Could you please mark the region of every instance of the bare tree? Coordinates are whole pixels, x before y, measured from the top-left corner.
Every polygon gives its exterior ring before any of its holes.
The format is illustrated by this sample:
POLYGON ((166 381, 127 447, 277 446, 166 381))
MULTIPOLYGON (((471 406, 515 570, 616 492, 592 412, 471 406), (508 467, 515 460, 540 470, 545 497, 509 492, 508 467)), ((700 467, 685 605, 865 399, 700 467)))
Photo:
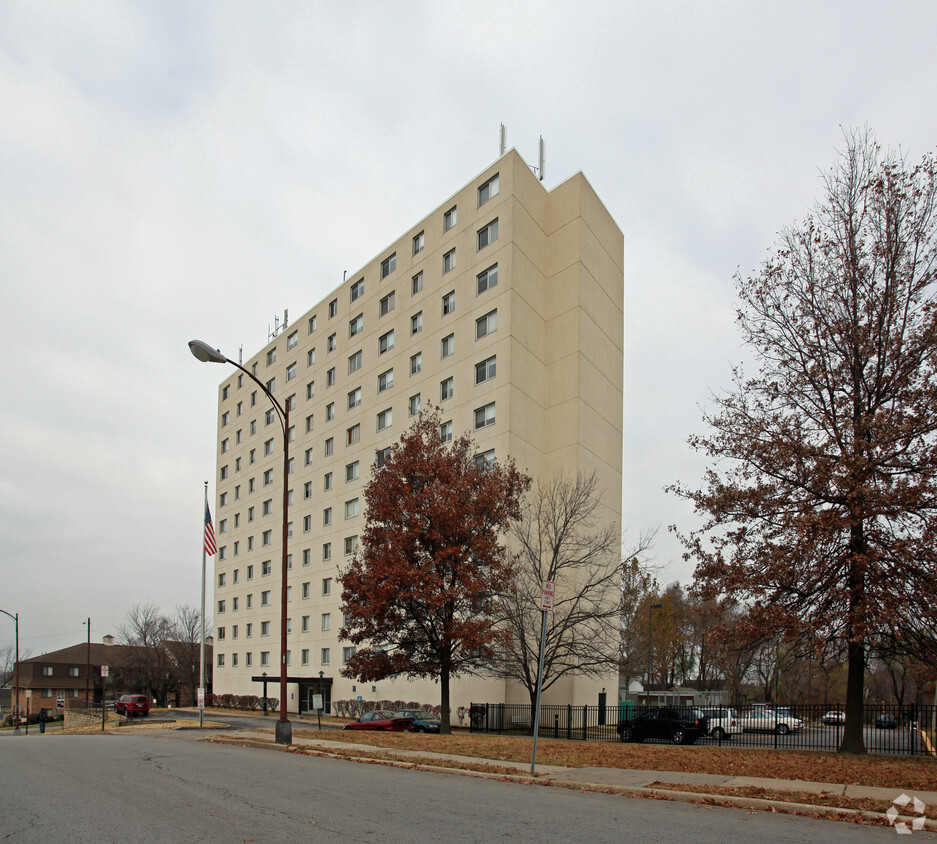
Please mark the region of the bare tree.
MULTIPOLYGON (((13 682, 15 670, 16 656, 15 643, 8 643, 0 647, 0 686, 13 682)), ((31 650, 21 648, 19 656, 21 662, 27 659, 31 656, 31 650)))
MULTIPOLYGON (((554 611, 547 613, 547 630, 542 687, 545 691, 562 678, 572 676, 605 676, 618 665, 621 609, 620 533, 616 524, 598 525, 602 503, 597 475, 579 473, 574 479, 562 473, 546 483, 540 482, 521 504, 521 520, 512 524, 511 535, 519 551, 516 560, 512 588, 498 595, 497 605, 503 621, 512 633, 496 654, 493 664, 494 675, 519 681, 528 691, 532 707, 536 700, 541 631, 540 595, 543 581, 555 583, 554 611)), ((641 545, 629 557, 643 554, 647 545, 641 545)))
POLYGON ((150 697, 157 696, 164 699, 173 671, 173 663, 163 643, 170 638, 172 623, 153 602, 148 602, 141 604, 135 604, 128 613, 126 620, 117 630, 122 643, 134 646, 133 650, 128 651, 129 661, 128 669, 150 697))
MULTIPOLYGON (((184 685, 188 690, 192 701, 197 700, 197 691, 200 679, 201 639, 201 615, 199 610, 188 605, 176 606, 176 612, 170 623, 169 638, 164 642, 173 665, 175 678, 180 685, 184 685)), ((206 677, 211 673, 210 659, 206 656, 206 677)), ((206 619, 206 631, 210 629, 210 621, 206 619)))

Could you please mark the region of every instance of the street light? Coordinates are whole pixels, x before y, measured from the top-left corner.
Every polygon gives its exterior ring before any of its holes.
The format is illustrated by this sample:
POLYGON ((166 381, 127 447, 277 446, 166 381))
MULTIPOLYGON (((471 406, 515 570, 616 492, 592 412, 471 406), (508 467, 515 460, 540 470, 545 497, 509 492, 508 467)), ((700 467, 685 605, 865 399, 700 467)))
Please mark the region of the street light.
POLYGON ((253 380, 270 400, 278 416, 283 432, 283 509, 282 532, 281 590, 280 668, 280 716, 276 724, 275 735, 275 743, 291 745, 291 724, 288 719, 286 710, 287 686, 287 607, 288 585, 287 556, 288 525, 289 423, 289 406, 281 405, 266 386, 250 371, 238 363, 228 358, 205 342, 198 340, 191 340, 188 345, 193 356, 201 362, 226 363, 234 366, 253 380))
POLYGON ((0 608, 0 612, 14 620, 15 628, 15 649, 16 653, 14 667, 14 700, 12 717, 14 725, 14 734, 20 735, 18 711, 19 701, 18 697, 19 691, 18 677, 19 651, 18 614, 12 614, 0 608))
POLYGON ((651 666, 652 632, 653 610, 663 609, 663 603, 658 603, 649 606, 649 630, 647 660, 647 670, 645 686, 645 704, 649 705, 650 695, 649 690, 651 666))

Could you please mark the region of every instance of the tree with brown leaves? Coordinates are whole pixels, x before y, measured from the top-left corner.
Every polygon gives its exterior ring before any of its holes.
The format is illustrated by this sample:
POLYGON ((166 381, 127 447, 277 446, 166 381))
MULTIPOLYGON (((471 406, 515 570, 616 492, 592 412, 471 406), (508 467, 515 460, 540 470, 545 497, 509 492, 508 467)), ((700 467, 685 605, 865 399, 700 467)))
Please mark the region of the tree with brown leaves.
POLYGON ((733 388, 716 401, 716 411, 706 418, 713 432, 689 441, 715 461, 701 489, 673 488, 709 517, 701 529, 684 538, 705 597, 728 595, 748 602, 750 629, 781 632, 788 639, 841 640, 847 647, 848 677, 843 751, 864 752, 862 705, 867 648, 881 629, 906 630, 905 641, 931 637, 937 626, 937 420, 937 316, 935 309, 935 162, 928 154, 917 167, 882 151, 869 132, 849 134, 839 161, 825 179, 826 197, 802 225, 783 232, 778 250, 754 277, 737 280, 740 330, 758 360, 759 374, 748 380, 736 369, 733 388))
POLYGON ((488 666, 508 631, 498 626, 492 611, 492 598, 510 587, 513 563, 500 538, 520 515, 520 499, 531 481, 510 459, 490 463, 477 459, 475 443, 467 433, 446 444, 440 437, 440 417, 437 410, 422 412, 371 478, 365 490, 366 522, 359 551, 341 574, 343 611, 347 620, 339 635, 358 646, 341 673, 365 682, 401 675, 437 679, 440 684, 442 733, 450 732, 450 678, 465 673, 478 673, 488 666))

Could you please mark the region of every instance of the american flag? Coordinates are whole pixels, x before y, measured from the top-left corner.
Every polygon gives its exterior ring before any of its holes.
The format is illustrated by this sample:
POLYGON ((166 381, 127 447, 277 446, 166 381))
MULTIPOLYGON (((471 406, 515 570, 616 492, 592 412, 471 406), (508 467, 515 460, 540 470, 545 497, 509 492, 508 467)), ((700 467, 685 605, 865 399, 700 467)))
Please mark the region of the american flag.
POLYGON ((209 507, 206 502, 205 518, 204 541, 204 546, 205 550, 208 555, 214 555, 217 551, 212 521, 209 507))

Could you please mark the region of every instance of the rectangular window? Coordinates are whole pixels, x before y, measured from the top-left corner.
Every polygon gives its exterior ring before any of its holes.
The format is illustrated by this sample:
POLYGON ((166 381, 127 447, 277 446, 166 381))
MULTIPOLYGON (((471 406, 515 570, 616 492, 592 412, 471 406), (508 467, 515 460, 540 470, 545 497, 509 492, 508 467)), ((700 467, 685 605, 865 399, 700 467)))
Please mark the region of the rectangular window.
POLYGON ((336 316, 338 311, 338 300, 334 299, 329 302, 328 309, 328 315, 330 319, 336 316))
POLYGON ((412 296, 422 291, 423 287, 423 274, 424 273, 420 272, 412 277, 411 288, 412 296))
POLYGON ((409 416, 414 416, 420 413, 421 398, 419 392, 417 394, 409 398, 408 408, 409 416))
POLYGON ((379 431, 390 427, 392 423, 392 408, 389 408, 377 414, 377 430, 379 431))
POLYGON ((497 218, 477 232, 477 248, 479 251, 498 239, 498 220, 497 218))
POLYGON ((395 306, 395 292, 393 290, 380 300, 379 313, 381 317, 387 314, 393 310, 395 306))
POLYGON ((451 334, 441 340, 441 357, 444 358, 454 353, 454 334, 451 334))
POLYGON ((331 559, 331 542, 323 543, 322 550, 322 560, 327 561, 331 559))
POLYGON ((267 530, 262 532, 262 545, 265 546, 272 544, 272 530, 267 530))
POLYGON ((360 405, 362 400, 362 392, 360 387, 358 387, 348 393, 348 408, 349 410, 360 405))
POLYGON ((227 411, 222 414, 221 419, 221 426, 223 427, 229 424, 230 417, 230 413, 231 412, 227 411))
POLYGON ((296 377, 297 371, 297 365, 294 361, 293 363, 289 364, 286 370, 286 380, 289 381, 296 377))
POLYGON ((331 525, 332 521, 332 508, 328 507, 323 510, 323 525, 326 526, 331 525))
POLYGON ((316 349, 312 347, 307 353, 307 366, 311 366, 315 364, 316 360, 316 349))
POLYGON ((410 372, 411 376, 420 372, 422 367, 422 356, 421 351, 411 356, 410 361, 410 372))
POLYGON ((359 333, 363 330, 363 315, 359 314, 349 322, 349 337, 352 337, 359 333))
POLYGON ((225 639, 225 627, 217 627, 217 639, 221 640, 225 639))
POLYGON ((218 523, 218 533, 223 535, 226 531, 227 527, 227 519, 221 519, 218 523))
POLYGON ((454 391, 453 377, 449 377, 441 382, 440 397, 442 402, 451 398, 452 398, 454 391))
POLYGON ((311 529, 311 516, 306 514, 303 518, 303 531, 308 533, 311 529))
POLYGON ((321 617, 321 627, 322 631, 330 631, 330 613, 323 613, 321 617))
POLYGON ((225 385, 222 389, 222 400, 228 400, 230 393, 230 385, 225 385))
POLYGON ((336 372, 335 367, 331 367, 331 368, 327 370, 327 374, 326 379, 327 387, 331 387, 335 385, 336 381, 336 372))
POLYGON ((493 402, 475 410, 474 415, 474 429, 478 430, 494 424, 495 422, 495 403, 493 402))
POLYGON ((352 445, 360 441, 360 424, 356 424, 346 430, 346 445, 352 445))
POLYGON ((495 377, 496 373, 496 355, 489 358, 475 365, 475 384, 480 384, 495 377))
POLYGON ((269 606, 271 597, 271 590, 266 590, 261 593, 261 606, 269 606))
POLYGON ((345 502, 345 520, 359 516, 359 499, 356 498, 345 502))
POLYGON ((346 465, 345 469, 346 479, 346 483, 359 479, 359 461, 354 461, 354 462, 346 465))
POLYGON ((442 312, 444 316, 454 312, 455 308, 455 291, 451 291, 442 297, 442 312))
POLYGON ((450 442, 452 439, 452 420, 440 424, 440 435, 442 442, 450 442))
POLYGON ((484 452, 476 454, 474 459, 477 466, 484 468, 492 468, 495 461, 495 449, 490 449, 484 452))
POLYGON ((274 477, 274 471, 272 468, 265 471, 263 475, 263 479, 264 485, 268 485, 273 483, 274 477))
POLYGON ((381 262, 381 279, 385 278, 396 269, 396 253, 395 253, 381 262))
POLYGON ((314 414, 309 414, 306 418, 305 430, 307 434, 313 430, 314 418, 314 414))
POLYGON ((393 369, 390 369, 378 376, 378 393, 385 391, 393 386, 393 369))
POLYGON ((330 664, 330 648, 322 648, 320 654, 320 663, 323 667, 330 664))
POLYGON ((260 651, 260 667, 268 667, 270 664, 270 651, 260 651))
POLYGON ((333 351, 337 348, 337 335, 334 333, 328 336, 327 343, 327 352, 331 353, 333 351))
POLYGON ((382 354, 394 348, 394 331, 392 330, 379 337, 379 354, 382 354))
POLYGON ((326 472, 323 477, 323 481, 324 491, 330 491, 333 487, 333 472, 326 472))
POLYGON ((249 580, 253 578, 254 574, 254 568, 253 564, 247 566, 247 579, 249 580))
POLYGON ((335 416, 335 402, 331 402, 326 405, 326 422, 334 420, 335 416))
POLYGON ((312 484, 311 480, 304 483, 304 499, 309 499, 312 495, 312 484))
POLYGON ((272 514, 272 499, 268 499, 263 502, 262 507, 262 514, 265 516, 272 514))
POLYGON ((478 188, 478 205, 480 206, 484 204, 499 193, 499 174, 495 174, 478 188))
POLYGON ((269 425, 273 423, 277 419, 275 410, 271 408, 265 412, 265 425, 269 425))
POLYGON ((310 629, 310 616, 304 615, 301 619, 301 632, 308 633, 310 629))
POLYGON ((494 332, 497 328, 497 310, 494 310, 476 320, 476 339, 480 339, 494 332))
POLYGON ((275 392, 275 377, 270 379, 266 383, 266 388, 269 393, 275 392))
POLYGON ((344 543, 344 552, 346 556, 354 554, 358 546, 358 538, 356 534, 345 538, 344 543))
POLYGON ((317 327, 317 318, 315 314, 308 319, 307 328, 307 333, 310 334, 315 332, 317 327))
POLYGON ((423 327, 422 312, 419 312, 411 317, 411 334, 415 334, 421 332, 423 327))
POLYGON ((225 654, 219 653, 217 656, 217 665, 219 668, 223 668, 225 664, 225 654))
POLYGON ((310 588, 311 586, 310 582, 303 582, 302 585, 302 599, 310 599, 310 588))
POLYGON ((301 649, 301 665, 305 666, 309 666, 309 649, 301 649))
POLYGON ((324 452, 326 457, 331 456, 334 452, 334 438, 330 437, 325 440, 324 448, 324 452))
POLYGON ((493 265, 476 276, 476 293, 478 295, 497 285, 498 281, 498 264, 493 265))
POLYGON ((348 358, 348 373, 350 374, 360 369, 362 365, 362 351, 359 350, 348 358))
POLYGON ((376 452, 376 457, 375 461, 377 468, 379 468, 384 465, 384 464, 389 457, 391 453, 391 448, 387 447, 388 448, 381 449, 376 452))
POLYGON ((287 338, 287 349, 289 350, 293 348, 297 345, 298 341, 298 332, 294 330, 287 338))
POLYGON ((248 667, 252 666, 252 652, 246 652, 245 655, 245 665, 248 667))
POLYGON ((332 578, 328 577, 322 579, 322 595, 327 596, 331 594, 331 586, 332 578))
POLYGON ((264 455, 267 456, 273 454, 274 448, 274 440, 271 438, 265 442, 264 447, 264 455))
POLYGON ((413 237, 413 255, 416 255, 424 249, 425 243, 424 232, 421 232, 413 237))
POLYGON ((444 231, 448 231, 456 225, 457 219, 457 208, 455 206, 444 214, 444 231))
POLYGON ((362 278, 352 284, 350 291, 350 301, 354 301, 364 294, 364 279, 362 278))
POLYGON ((355 646, 348 646, 343 648, 343 664, 347 663, 350 658, 354 655, 355 651, 355 646))
POLYGON ((274 347, 267 352, 266 359, 266 363, 268 366, 276 361, 276 348, 274 347))
POLYGON ((314 451, 312 447, 305 449, 305 465, 310 465, 313 461, 313 451, 314 451))
POLYGON ((302 556, 303 566, 309 566, 311 563, 311 549, 303 549, 302 556))
MULTIPOLYGON (((224 599, 222 599, 217 601, 217 610, 218 614, 222 614, 225 612, 226 604, 224 599)), ((45 666, 43 672, 45 675, 45 666)), ((51 667, 49 667, 50 671, 51 673, 51 667)))
POLYGON ((453 248, 445 253, 443 257, 443 274, 447 273, 454 269, 456 265, 456 250, 453 248))
POLYGON ((230 441, 226 438, 222 440, 220 448, 220 453, 225 454, 228 450, 229 442, 230 441))

